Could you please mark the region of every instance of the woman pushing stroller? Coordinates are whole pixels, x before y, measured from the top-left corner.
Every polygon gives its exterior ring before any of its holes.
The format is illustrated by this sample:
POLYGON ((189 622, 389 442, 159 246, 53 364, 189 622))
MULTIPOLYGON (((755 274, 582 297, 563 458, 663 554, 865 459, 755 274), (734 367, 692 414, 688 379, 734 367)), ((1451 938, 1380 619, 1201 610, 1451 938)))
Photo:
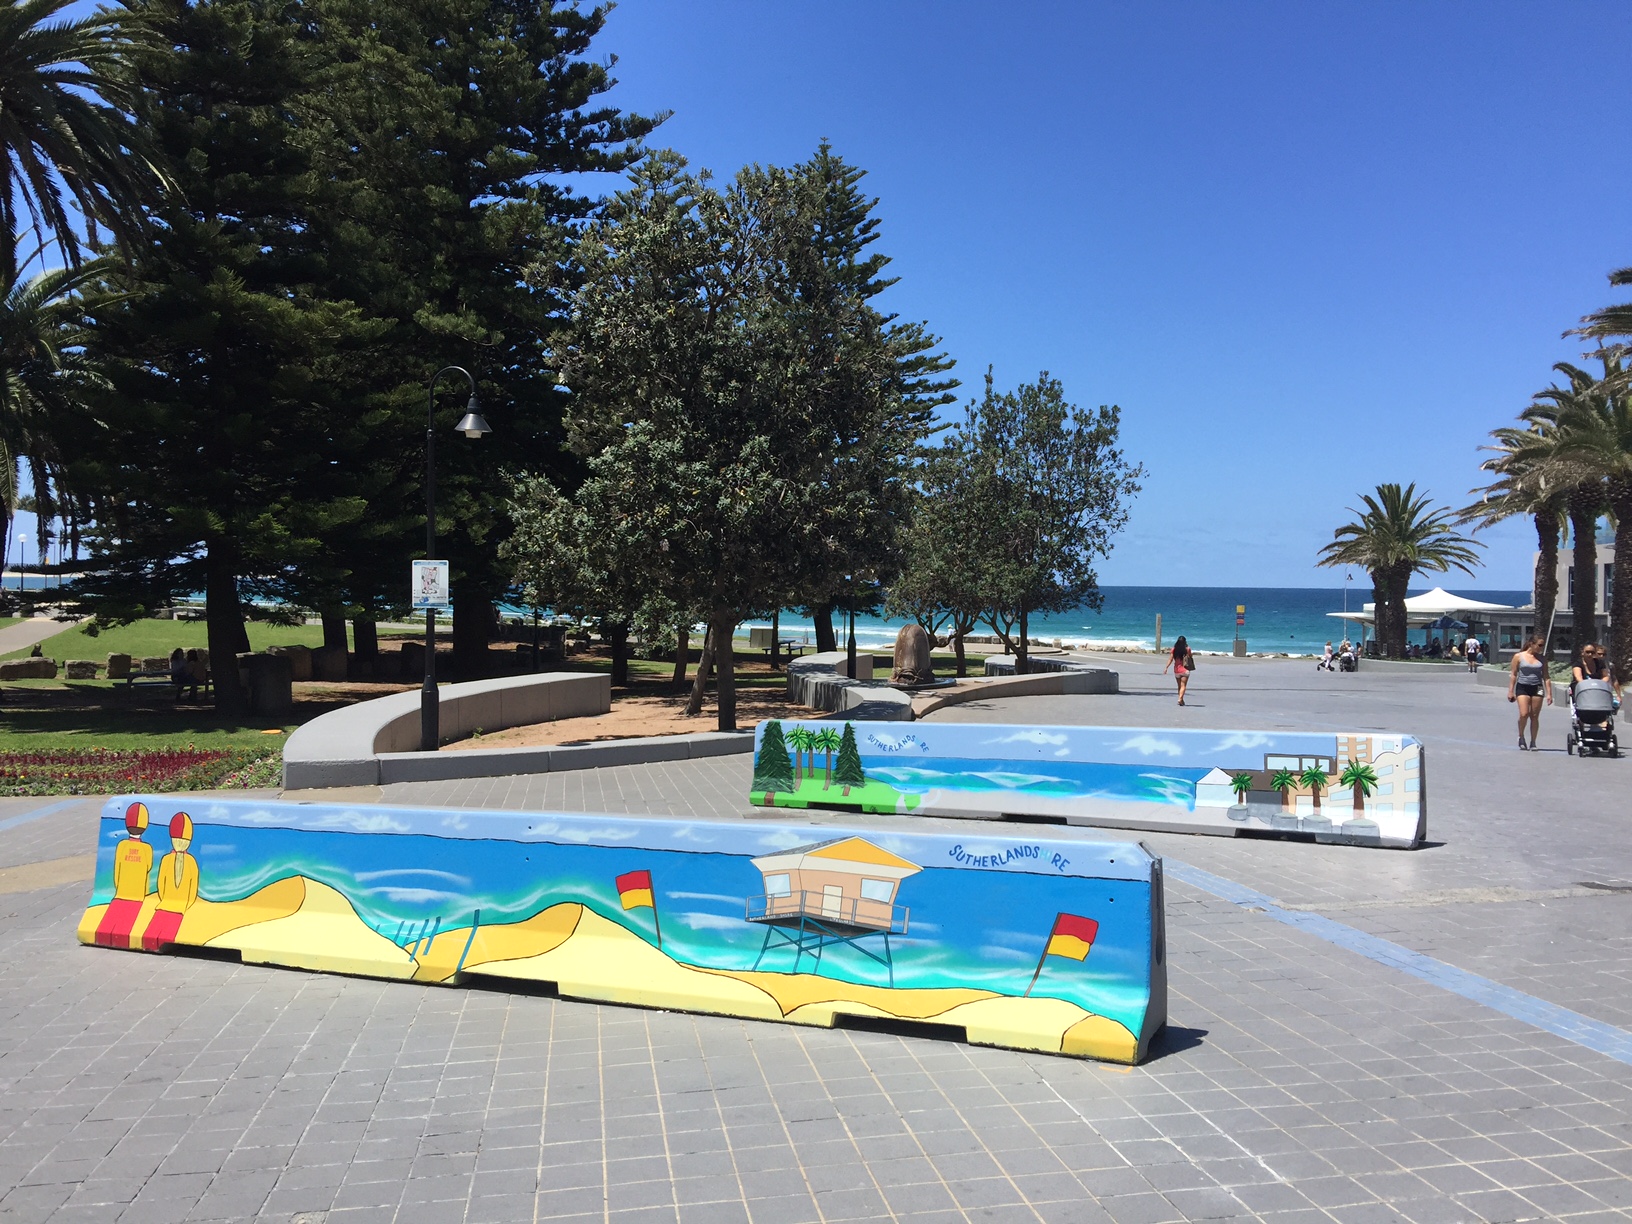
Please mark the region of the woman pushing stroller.
POLYGON ((1589 642, 1581 650, 1579 659, 1573 667, 1570 688, 1571 727, 1567 741, 1567 751, 1580 755, 1606 753, 1612 756, 1619 756, 1614 716, 1620 705, 1621 685, 1601 646, 1589 642))

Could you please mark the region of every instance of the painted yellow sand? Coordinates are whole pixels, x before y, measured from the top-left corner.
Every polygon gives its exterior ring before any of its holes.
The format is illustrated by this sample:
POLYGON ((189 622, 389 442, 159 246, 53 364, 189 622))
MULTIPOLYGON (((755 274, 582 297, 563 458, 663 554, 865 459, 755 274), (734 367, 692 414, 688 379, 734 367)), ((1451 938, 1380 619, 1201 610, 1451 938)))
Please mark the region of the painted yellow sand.
POLYGON ((571 936, 553 950, 521 959, 491 961, 483 966, 483 972, 498 976, 555 982, 563 994, 655 1007, 719 1013, 773 1020, 784 1019, 783 1011, 771 996, 748 982, 726 975, 682 965, 642 938, 580 905, 570 903, 551 907, 545 915, 561 910, 579 910, 571 936))
POLYGON ((452 976, 464 955, 463 970, 471 971, 494 962, 522 959, 553 951, 573 934, 583 909, 579 904, 555 905, 523 922, 479 927, 473 940, 468 925, 440 933, 427 948, 418 953, 419 967, 414 977, 419 981, 441 982, 452 976))
POLYGON ((209 946, 239 949, 245 962, 273 964, 324 971, 403 979, 412 977, 416 964, 404 950, 366 925, 343 895, 319 881, 304 880, 304 899, 295 913, 224 933, 211 940, 209 946))
MULTIPOLYGON (((496 977, 552 982, 564 995, 626 1004, 827 1026, 843 1015, 922 1020, 962 1027, 970 1042, 1133 1063, 1138 1040, 1125 1026, 1066 1001, 1045 997, 1017 998, 968 988, 896 989, 847 983, 818 975, 706 969, 681 964, 642 937, 580 904, 562 902, 522 922, 479 927, 473 940, 468 926, 442 932, 414 957, 364 923, 344 896, 316 880, 291 878, 268 885, 250 897, 233 903, 196 902, 180 925, 179 943, 240 949, 244 960, 322 971, 434 982, 450 981, 462 954, 465 968, 496 977)), ((82 942, 91 942, 106 906, 90 906, 78 928, 82 942)), ((145 912, 134 928, 141 932, 149 914, 145 912)), ((150 897, 143 911, 151 911, 157 899, 150 897)))

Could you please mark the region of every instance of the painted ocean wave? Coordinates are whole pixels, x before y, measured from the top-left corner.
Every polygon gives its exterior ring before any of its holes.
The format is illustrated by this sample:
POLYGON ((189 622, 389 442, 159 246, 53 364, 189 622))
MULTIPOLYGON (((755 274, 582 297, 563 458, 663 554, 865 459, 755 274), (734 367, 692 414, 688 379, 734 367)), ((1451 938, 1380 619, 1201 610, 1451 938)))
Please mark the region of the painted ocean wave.
POLYGON ((862 757, 868 776, 885 782, 905 794, 921 795, 933 790, 975 792, 996 790, 1052 798, 1074 798, 1156 802, 1193 808, 1197 783, 1207 769, 1175 767, 1152 770, 1148 764, 1114 764, 1073 761, 1038 763, 1031 772, 993 770, 990 761, 954 758, 919 759, 908 765, 895 758, 862 757))

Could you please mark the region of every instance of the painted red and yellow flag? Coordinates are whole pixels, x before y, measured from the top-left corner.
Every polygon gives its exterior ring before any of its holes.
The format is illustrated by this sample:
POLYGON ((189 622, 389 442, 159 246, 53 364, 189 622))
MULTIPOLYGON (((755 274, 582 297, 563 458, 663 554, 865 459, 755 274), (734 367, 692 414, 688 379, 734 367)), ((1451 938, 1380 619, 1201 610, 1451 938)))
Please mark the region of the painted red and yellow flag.
POLYGON ((1079 961, 1084 960, 1089 953, 1096 937, 1099 923, 1095 920, 1066 913, 1058 913, 1044 955, 1064 956, 1079 961))
POLYGON ((646 870, 637 870, 617 876, 615 882, 624 911, 641 907, 655 908, 650 872, 646 870))

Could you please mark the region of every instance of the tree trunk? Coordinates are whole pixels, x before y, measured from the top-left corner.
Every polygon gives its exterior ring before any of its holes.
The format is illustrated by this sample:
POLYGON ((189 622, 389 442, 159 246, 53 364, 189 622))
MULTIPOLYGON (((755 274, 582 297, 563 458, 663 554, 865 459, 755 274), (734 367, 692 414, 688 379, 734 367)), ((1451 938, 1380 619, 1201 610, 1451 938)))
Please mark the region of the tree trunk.
POLYGON ((965 652, 964 631, 960 625, 954 625, 953 643, 956 667, 955 676, 962 679, 967 673, 967 665, 965 652))
POLYGON ((1558 593, 1557 567, 1559 543, 1559 529, 1556 515, 1543 513, 1533 516, 1538 542, 1538 551, 1533 588, 1536 617, 1534 631, 1545 638, 1543 658, 1550 658, 1552 631, 1558 593))
POLYGON ((1611 660, 1616 676, 1623 681, 1632 676, 1632 479, 1619 478, 1610 483, 1611 505, 1616 515, 1613 578, 1609 593, 1611 616, 1611 660))
POLYGON ((359 660, 371 665, 378 660, 378 643, 376 623, 369 619, 357 618, 352 621, 352 634, 355 652, 359 660))
POLYGON ((1015 672, 1016 676, 1027 674, 1029 667, 1028 614, 1025 606, 1022 602, 1019 613, 1019 632, 1015 655, 1015 672))
POLYGON ((236 655, 240 652, 240 639, 247 638, 237 591, 234 558, 225 542, 215 541, 207 544, 206 567, 206 600, 207 640, 210 653, 210 666, 217 714, 238 719, 248 713, 248 698, 240 679, 236 655))
POLYGON ((737 623, 736 612, 730 609, 716 608, 711 619, 712 635, 715 640, 718 672, 717 697, 718 716, 717 729, 728 733, 737 730, 734 670, 733 634, 737 623))
POLYGON ((322 613, 321 618, 324 648, 339 647, 343 652, 348 649, 346 626, 346 620, 343 614, 322 613))
POLYGON ((703 646, 691 693, 685 712, 688 717, 694 717, 701 714, 706 692, 708 681, 713 664, 715 635, 711 624, 706 632, 703 646))
POLYGON ((674 660, 673 684, 678 688, 685 684, 689 660, 690 625, 682 624, 676 627, 677 645, 674 660))
POLYGON ((838 650, 837 640, 833 625, 832 617, 834 609, 833 603, 827 602, 815 606, 812 610, 812 615, 816 640, 816 648, 818 652, 830 653, 838 650))
POLYGON ((771 641, 769 655, 769 667, 772 672, 779 670, 778 654, 779 648, 779 610, 772 612, 771 621, 771 641))
POLYGON ((624 624, 609 624, 603 621, 602 626, 602 633, 611 649, 611 686, 615 688, 628 688, 628 644, 629 626, 624 624))
POLYGON ((493 604, 489 592, 468 581, 454 582, 452 592, 454 607, 452 618, 453 670, 460 680, 480 679, 487 675, 489 644, 493 622, 493 604))
POLYGON ((1602 505, 1599 487, 1595 483, 1578 487, 1570 496, 1568 504, 1572 535, 1573 594, 1572 607, 1572 657, 1578 658, 1581 647, 1597 640, 1596 612, 1597 598, 1596 565, 1596 521, 1602 505))

